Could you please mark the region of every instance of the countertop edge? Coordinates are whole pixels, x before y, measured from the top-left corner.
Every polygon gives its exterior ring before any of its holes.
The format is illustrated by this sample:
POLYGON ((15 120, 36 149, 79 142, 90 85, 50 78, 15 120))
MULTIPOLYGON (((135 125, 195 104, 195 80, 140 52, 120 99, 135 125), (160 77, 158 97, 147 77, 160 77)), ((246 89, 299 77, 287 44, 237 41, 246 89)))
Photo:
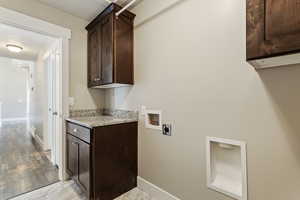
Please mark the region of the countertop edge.
POLYGON ((124 121, 118 121, 104 122, 97 124, 88 124, 76 119, 68 118, 64 119, 68 122, 70 122, 78 125, 83 126, 87 128, 92 129, 98 127, 114 125, 130 123, 134 122, 138 122, 138 119, 121 119, 124 121))

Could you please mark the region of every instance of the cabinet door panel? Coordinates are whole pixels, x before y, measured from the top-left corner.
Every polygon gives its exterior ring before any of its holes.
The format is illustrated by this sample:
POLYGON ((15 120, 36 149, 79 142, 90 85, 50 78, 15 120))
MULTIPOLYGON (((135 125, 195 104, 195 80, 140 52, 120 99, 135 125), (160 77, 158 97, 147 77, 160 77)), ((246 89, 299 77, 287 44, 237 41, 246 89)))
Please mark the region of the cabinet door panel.
POLYGON ((119 16, 115 21, 115 29, 114 27, 115 35, 115 51, 114 49, 115 57, 115 81, 117 82, 129 84, 133 84, 134 82, 134 72, 133 65, 134 43, 133 20, 131 20, 123 16, 119 16))
POLYGON ((300 0, 247 0, 247 59, 255 59, 268 57, 290 53, 300 51, 300 0))
POLYGON ((68 134, 67 135, 67 169, 71 176, 75 179, 79 178, 78 177, 78 156, 79 144, 76 140, 75 138, 68 134))
POLYGON ((83 188, 87 191, 87 192, 89 196, 90 190, 90 145, 89 145, 86 143, 81 141, 79 145, 79 171, 78 178, 79 182, 83 188))
POLYGON ((101 71, 101 75, 102 81, 101 79, 101 84, 109 84, 113 82, 113 15, 111 14, 104 18, 101 23, 101 67, 102 67, 101 71))
POLYGON ((299 13, 300 9, 300 1, 298 0, 266 0, 266 36, 266 40, 270 40, 282 37, 289 37, 295 35, 300 35, 300 17, 299 13))
POLYGON ((100 74, 101 68, 99 61, 99 52, 98 33, 98 29, 95 28, 95 29, 89 32, 88 37, 88 81, 89 87, 91 87, 99 85, 101 78, 100 74))
POLYGON ((138 145, 137 136, 137 124, 135 121, 134 123, 120 124, 108 126, 97 127, 95 131, 93 154, 93 190, 95 199, 112 200, 134 188, 137 184, 137 143, 138 145))

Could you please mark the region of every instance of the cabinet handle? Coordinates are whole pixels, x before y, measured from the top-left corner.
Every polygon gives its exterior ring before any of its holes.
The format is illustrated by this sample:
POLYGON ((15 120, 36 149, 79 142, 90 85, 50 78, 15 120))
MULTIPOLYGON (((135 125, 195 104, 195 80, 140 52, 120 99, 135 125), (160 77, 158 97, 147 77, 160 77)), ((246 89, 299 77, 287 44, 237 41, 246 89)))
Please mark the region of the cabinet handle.
POLYGON ((76 142, 72 142, 72 145, 77 145, 77 143, 76 142))
POLYGON ((95 78, 94 81, 100 81, 102 79, 98 78, 95 78))

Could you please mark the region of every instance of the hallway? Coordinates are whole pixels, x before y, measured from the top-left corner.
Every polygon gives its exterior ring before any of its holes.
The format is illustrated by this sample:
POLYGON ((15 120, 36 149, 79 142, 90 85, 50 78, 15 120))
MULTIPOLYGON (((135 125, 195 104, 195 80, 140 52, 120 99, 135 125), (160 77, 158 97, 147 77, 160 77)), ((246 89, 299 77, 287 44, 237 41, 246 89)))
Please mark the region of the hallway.
POLYGON ((59 181, 58 176, 58 170, 48 159, 45 153, 40 150, 38 145, 33 141, 31 135, 27 132, 26 121, 20 121, 18 122, 4 122, 0 128, 0 199, 5 200, 20 194, 28 192, 39 188, 59 181))

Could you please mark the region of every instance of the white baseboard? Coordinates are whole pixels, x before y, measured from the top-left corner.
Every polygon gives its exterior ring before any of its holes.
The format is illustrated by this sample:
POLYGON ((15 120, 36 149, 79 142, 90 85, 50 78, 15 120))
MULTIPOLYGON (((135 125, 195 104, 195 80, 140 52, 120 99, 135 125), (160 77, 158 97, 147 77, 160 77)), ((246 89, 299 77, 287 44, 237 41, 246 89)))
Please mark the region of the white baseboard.
POLYGON ((34 138, 38 144, 42 147, 43 150, 44 148, 43 149, 44 146, 43 142, 38 135, 35 135, 34 138))
POLYGON ((138 176, 137 178, 138 188, 144 192, 150 195, 152 199, 153 198, 159 200, 181 200, 177 197, 176 197, 173 195, 155 185, 142 178, 138 176))
POLYGON ((40 135, 35 134, 35 128, 33 127, 28 131, 31 133, 32 137, 38 144, 43 150, 45 150, 43 141, 41 139, 39 136, 40 135))

